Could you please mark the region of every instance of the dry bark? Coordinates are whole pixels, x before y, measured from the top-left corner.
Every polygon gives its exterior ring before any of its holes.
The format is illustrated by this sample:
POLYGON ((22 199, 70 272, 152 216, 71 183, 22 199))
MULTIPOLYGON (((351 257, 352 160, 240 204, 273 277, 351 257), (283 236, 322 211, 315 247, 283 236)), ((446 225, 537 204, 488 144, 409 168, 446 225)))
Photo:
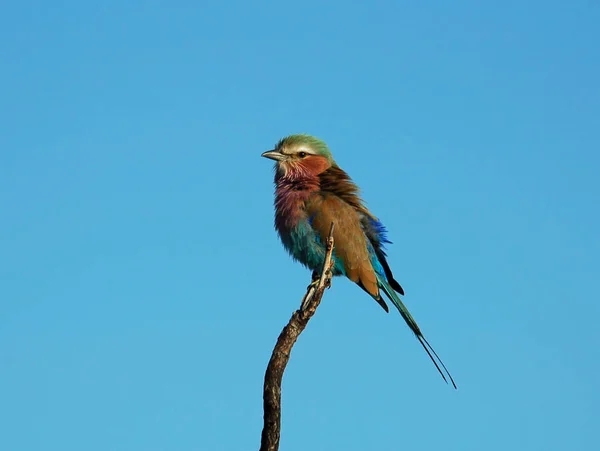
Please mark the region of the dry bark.
POLYGON ((334 226, 332 222, 327 241, 327 253, 320 276, 313 274, 313 282, 309 286, 302 302, 300 309, 296 310, 279 336, 265 373, 263 396, 264 416, 264 424, 262 432, 260 451, 278 451, 280 440, 281 418, 281 388, 282 378, 289 359, 292 348, 299 336, 305 328, 319 305, 325 290, 331 285, 333 263, 332 256, 334 246, 333 233, 334 226))

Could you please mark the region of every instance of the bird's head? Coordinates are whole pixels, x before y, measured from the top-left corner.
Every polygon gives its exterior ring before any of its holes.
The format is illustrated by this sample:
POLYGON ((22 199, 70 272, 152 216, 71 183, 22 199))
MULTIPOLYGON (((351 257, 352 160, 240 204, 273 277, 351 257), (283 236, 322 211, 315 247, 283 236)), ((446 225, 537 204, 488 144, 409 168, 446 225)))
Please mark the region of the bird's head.
POLYGON ((331 153, 325 142, 313 136, 302 134, 296 134, 284 138, 279 141, 273 150, 262 153, 263 157, 275 160, 276 164, 276 173, 279 177, 291 175, 292 176, 316 176, 323 172, 335 164, 331 153))

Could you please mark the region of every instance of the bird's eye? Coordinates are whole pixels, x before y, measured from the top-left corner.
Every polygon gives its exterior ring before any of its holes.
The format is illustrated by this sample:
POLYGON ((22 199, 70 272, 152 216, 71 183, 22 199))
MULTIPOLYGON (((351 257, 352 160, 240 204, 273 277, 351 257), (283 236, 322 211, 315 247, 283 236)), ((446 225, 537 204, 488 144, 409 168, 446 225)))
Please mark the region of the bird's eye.
POLYGON ((302 152, 298 152, 300 153, 298 154, 300 158, 305 158, 307 155, 307 153, 303 151, 302 152))

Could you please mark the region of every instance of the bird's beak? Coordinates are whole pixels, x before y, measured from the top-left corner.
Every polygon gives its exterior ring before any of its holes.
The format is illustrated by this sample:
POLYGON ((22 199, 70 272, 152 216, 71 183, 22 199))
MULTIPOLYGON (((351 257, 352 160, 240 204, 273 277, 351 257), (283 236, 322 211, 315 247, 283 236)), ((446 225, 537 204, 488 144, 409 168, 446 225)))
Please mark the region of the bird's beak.
POLYGON ((274 150, 270 150, 263 153, 260 155, 263 157, 278 161, 280 161, 284 159, 284 155, 278 151, 274 150))

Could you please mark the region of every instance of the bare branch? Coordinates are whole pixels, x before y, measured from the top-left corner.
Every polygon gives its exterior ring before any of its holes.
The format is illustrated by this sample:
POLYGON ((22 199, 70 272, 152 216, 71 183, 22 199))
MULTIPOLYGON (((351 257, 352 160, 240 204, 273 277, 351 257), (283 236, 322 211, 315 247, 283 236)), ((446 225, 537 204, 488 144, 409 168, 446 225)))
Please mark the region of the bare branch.
POLYGON ((264 417, 264 424, 262 434, 260 451, 278 451, 280 440, 281 412, 281 388, 282 378, 293 346, 315 312, 321 301, 325 290, 331 285, 333 262, 332 256, 334 247, 333 232, 335 226, 332 222, 326 244, 326 255, 320 277, 310 284, 302 301, 301 308, 295 311, 279 336, 266 370, 263 395, 264 417))

